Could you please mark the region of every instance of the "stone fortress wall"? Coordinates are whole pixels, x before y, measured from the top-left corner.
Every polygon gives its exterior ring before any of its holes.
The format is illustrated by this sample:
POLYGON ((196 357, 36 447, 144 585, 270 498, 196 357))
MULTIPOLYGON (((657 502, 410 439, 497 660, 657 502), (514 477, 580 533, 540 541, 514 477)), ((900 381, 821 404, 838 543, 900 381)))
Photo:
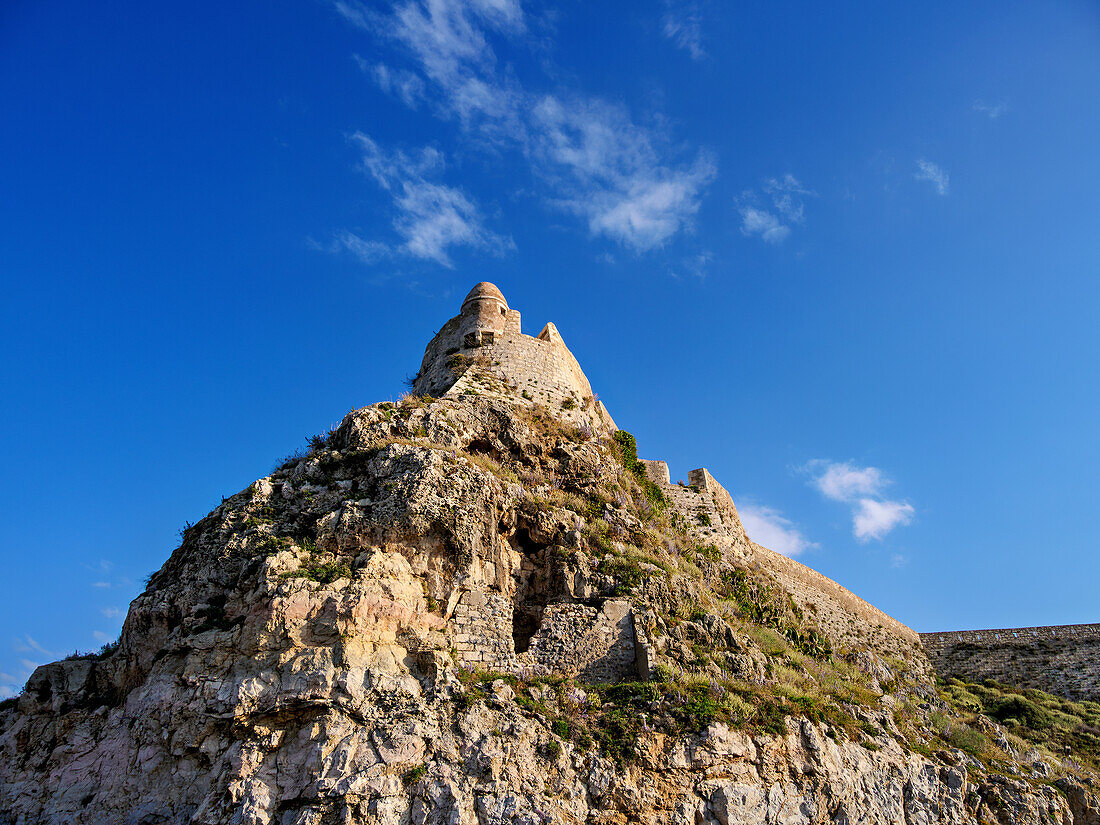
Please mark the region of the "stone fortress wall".
MULTIPOLYGON (((458 315, 448 321, 428 345, 412 392, 436 397, 470 395, 497 397, 513 403, 539 405, 574 423, 599 420, 614 431, 614 421, 593 394, 589 381, 553 324, 547 324, 536 338, 522 334, 520 313, 510 307, 501 292, 490 283, 478 283, 467 296, 458 315)), ((465 591, 450 618, 459 660, 486 667, 546 666, 566 659, 578 673, 590 677, 645 678, 652 656, 639 620, 626 604, 624 616, 612 609, 575 604, 548 605, 538 618, 538 629, 526 644, 516 644, 511 604, 491 588, 465 591)), ((689 485, 672 484, 666 462, 644 461, 648 473, 687 521, 699 545, 714 544, 727 557, 771 575, 838 645, 869 644, 881 653, 903 655, 920 644, 917 634, 818 572, 752 542, 745 532, 730 493, 703 467, 689 472, 689 485)))
POLYGON ((836 644, 843 646, 846 642, 869 644, 879 652, 893 655, 920 645, 917 633, 822 574, 796 561, 753 542, 744 529, 730 495, 705 468, 689 471, 688 486, 670 483, 669 467, 664 461, 643 460, 648 475, 665 493, 691 526, 695 538, 703 544, 714 543, 727 557, 744 565, 762 570, 778 582, 836 644))
POLYGON ((1034 688, 1075 700, 1087 699, 1100 700, 1100 623, 1056 626, 928 633, 919 634, 923 645, 937 672, 944 677, 956 676, 976 681, 988 678, 1017 687, 1034 688))
MULTIPOLYGON (((918 634, 817 571, 753 542, 746 534, 731 496, 704 467, 689 471, 687 485, 673 484, 665 461, 643 460, 647 473, 687 521, 696 542, 716 545, 727 558, 769 574, 837 645, 867 644, 882 654, 901 653, 922 645, 935 669, 943 676, 959 675, 971 679, 992 678, 1008 684, 1038 688, 1072 698, 1100 698, 1100 625, 1088 625, 918 634)), ((429 344, 412 391, 433 396, 481 395, 498 397, 510 402, 544 406, 569 422, 602 420, 613 431, 615 425, 553 323, 548 323, 536 338, 521 333, 521 318, 493 284, 479 283, 465 299, 459 315, 449 320, 429 344)), ((449 619, 459 660, 477 666, 504 669, 530 667, 559 670, 565 660, 574 674, 595 682, 647 677, 653 656, 640 621, 626 601, 609 601, 599 607, 577 604, 551 604, 542 609, 536 633, 517 652, 512 601, 491 587, 464 591, 449 619)))

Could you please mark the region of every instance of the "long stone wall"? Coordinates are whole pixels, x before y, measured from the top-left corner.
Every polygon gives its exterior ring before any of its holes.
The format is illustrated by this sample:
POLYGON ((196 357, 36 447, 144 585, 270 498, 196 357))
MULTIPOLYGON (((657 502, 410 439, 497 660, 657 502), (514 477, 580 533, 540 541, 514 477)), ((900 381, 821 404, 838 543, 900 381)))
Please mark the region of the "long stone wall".
POLYGON ((791 596, 799 607, 809 612, 813 621, 840 649, 855 645, 868 645, 881 654, 907 657, 908 652, 921 647, 917 633, 822 574, 796 561, 755 543, 746 535, 730 493, 704 468, 689 471, 689 485, 670 484, 669 469, 664 461, 643 460, 648 477, 659 485, 688 523, 694 538, 701 544, 714 544, 726 558, 735 563, 760 570, 775 579, 791 596))
POLYGON ((972 680, 993 679, 999 682, 1026 688, 1035 688, 1068 698, 1100 700, 1100 624, 1073 625, 928 633, 920 634, 922 643, 937 672, 944 677, 957 676, 972 680))

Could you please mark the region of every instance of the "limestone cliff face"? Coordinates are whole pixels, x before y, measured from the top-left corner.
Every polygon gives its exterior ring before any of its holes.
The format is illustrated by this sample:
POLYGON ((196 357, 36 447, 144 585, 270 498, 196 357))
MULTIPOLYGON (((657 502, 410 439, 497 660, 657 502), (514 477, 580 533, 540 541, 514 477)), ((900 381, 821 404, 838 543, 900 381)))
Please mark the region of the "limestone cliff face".
POLYGON ((905 628, 865 611, 862 603, 772 559, 749 539, 717 490, 655 483, 601 408, 582 398, 568 417, 526 398, 491 368, 472 362, 445 396, 374 405, 349 414, 338 429, 202 518, 131 606, 116 649, 39 667, 21 696, 0 706, 0 823, 276 823, 290 825, 341 823, 792 823, 1054 823, 1080 825, 1100 822, 1089 774, 1022 750, 989 721, 996 757, 980 761, 943 742, 941 719, 951 715, 931 686, 928 662, 905 628))

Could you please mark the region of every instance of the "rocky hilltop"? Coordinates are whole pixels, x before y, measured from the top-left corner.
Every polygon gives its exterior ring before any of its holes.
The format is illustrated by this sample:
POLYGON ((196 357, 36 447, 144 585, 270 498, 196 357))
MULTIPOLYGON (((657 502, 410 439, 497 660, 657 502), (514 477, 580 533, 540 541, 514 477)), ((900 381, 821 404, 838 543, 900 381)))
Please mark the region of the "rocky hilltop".
POLYGON ((821 575, 750 541, 729 495, 707 470, 692 471, 689 485, 672 484, 661 462, 639 460, 633 437, 616 427, 553 324, 531 338, 495 286, 480 283, 428 346, 412 395, 360 409, 186 530, 182 542, 131 605, 117 645, 38 668, 19 697, 0 704, 0 823, 221 823, 301 825, 368 823, 683 823, 687 825, 770 823, 968 823, 1089 825, 1100 822, 1094 775, 1100 739, 1100 706, 987 685, 938 684, 916 634, 821 575))

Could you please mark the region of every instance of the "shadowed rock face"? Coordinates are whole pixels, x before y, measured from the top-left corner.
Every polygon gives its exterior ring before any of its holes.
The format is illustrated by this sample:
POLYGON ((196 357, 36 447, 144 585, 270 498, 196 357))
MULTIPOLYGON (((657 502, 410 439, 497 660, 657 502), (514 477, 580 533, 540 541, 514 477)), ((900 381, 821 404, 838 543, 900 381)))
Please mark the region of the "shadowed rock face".
MULTIPOLYGON (((476 364, 462 377, 469 391, 358 409, 309 450, 229 499, 185 533, 183 542, 130 607, 117 649, 39 667, 21 696, 0 706, 0 823, 278 823, 282 825, 369 823, 821 823, 1095 823, 1098 803, 1081 777, 1065 775, 1057 788, 1043 782, 1043 755, 1005 752, 1001 774, 934 739, 931 714, 948 712, 931 689, 928 663, 915 640, 809 576, 792 572, 747 539, 724 490, 647 486, 604 412, 591 403, 562 411, 537 405, 476 364)), ((476 300, 497 300, 483 288, 476 300)))

